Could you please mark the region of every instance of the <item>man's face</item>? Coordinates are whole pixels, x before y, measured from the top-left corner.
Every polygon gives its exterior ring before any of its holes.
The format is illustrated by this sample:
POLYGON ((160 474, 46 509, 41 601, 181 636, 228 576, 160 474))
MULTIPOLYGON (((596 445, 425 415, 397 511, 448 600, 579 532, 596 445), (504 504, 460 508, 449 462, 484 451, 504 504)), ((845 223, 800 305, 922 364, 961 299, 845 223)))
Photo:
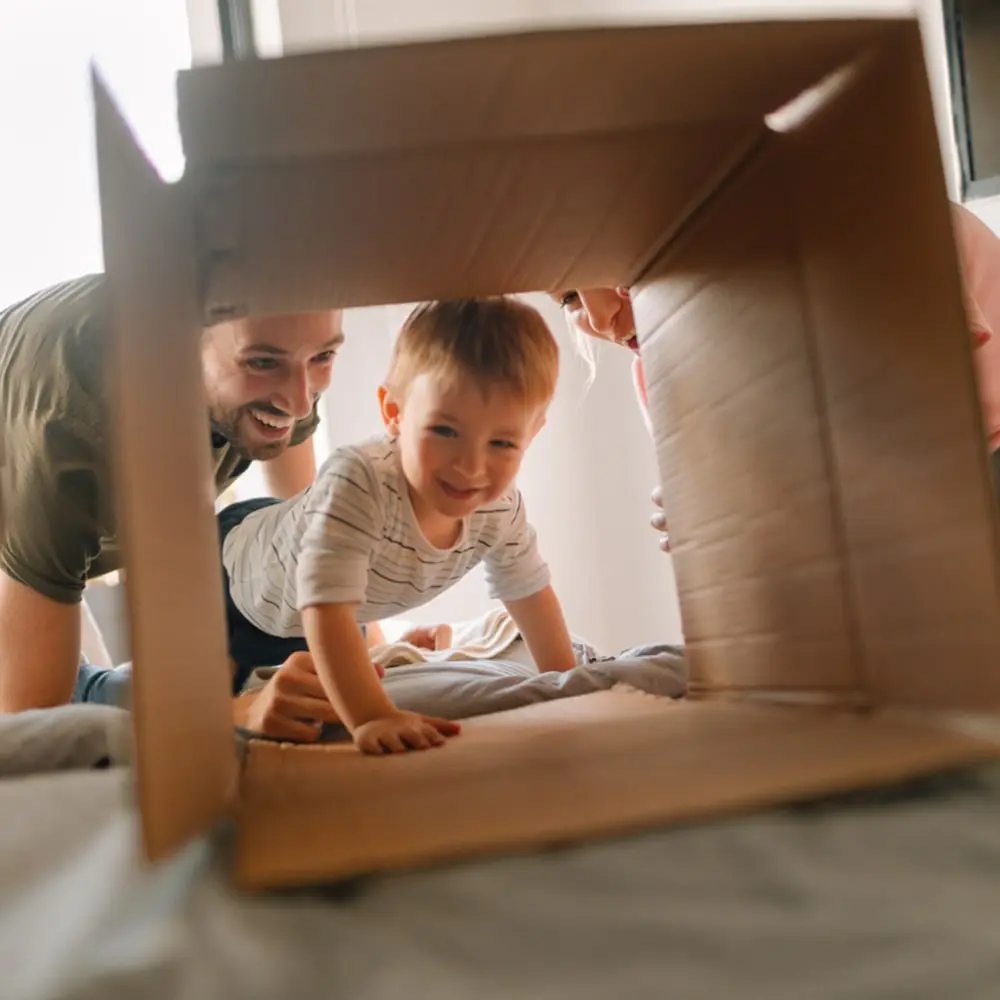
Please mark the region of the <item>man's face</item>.
POLYGON ((262 460, 274 458, 288 446, 295 423, 309 416, 319 395, 328 387, 335 355, 343 343, 342 316, 339 311, 256 318, 225 323, 205 330, 202 337, 202 360, 212 428, 248 458, 262 460))

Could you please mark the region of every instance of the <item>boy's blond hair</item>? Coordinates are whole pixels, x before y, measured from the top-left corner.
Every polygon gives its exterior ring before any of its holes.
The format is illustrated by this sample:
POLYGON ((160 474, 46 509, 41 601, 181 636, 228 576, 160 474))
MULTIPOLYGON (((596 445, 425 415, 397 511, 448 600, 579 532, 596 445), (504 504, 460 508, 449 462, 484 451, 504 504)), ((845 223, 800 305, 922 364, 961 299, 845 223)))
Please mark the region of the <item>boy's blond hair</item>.
POLYGON ((484 393, 496 385, 503 386, 530 406, 546 405, 553 396, 558 376, 559 354, 557 343, 541 314, 534 308, 514 298, 500 296, 487 298, 423 303, 416 307, 405 320, 394 348, 385 388, 396 397, 403 396, 412 380, 418 375, 429 374, 456 386, 471 379, 484 393))

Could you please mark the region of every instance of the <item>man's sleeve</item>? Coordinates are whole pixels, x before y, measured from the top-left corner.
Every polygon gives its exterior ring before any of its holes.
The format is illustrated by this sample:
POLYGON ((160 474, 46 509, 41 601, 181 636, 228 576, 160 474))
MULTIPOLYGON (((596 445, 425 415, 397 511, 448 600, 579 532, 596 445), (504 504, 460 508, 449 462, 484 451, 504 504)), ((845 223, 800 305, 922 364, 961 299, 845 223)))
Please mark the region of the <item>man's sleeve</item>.
POLYGON ((102 536, 107 535, 108 501, 105 464, 101 459, 101 442, 94 439, 93 432, 74 427, 71 421, 28 417, 14 421, 4 429, 5 464, 2 473, 3 503, 5 535, 0 550, 0 568, 12 578, 43 595, 64 604, 80 602, 90 566, 100 553, 102 536))

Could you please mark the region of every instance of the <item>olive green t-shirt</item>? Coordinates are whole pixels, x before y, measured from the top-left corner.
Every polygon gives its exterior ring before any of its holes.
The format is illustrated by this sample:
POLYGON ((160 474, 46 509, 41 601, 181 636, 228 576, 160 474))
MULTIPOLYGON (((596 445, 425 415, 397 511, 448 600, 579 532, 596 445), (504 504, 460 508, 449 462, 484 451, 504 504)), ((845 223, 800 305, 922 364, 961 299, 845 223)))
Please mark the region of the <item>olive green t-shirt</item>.
MULTIPOLYGON (((65 603, 79 602, 87 579, 121 567, 116 537, 111 480, 106 375, 110 334, 104 277, 94 274, 46 289, 0 313, 0 416, 3 428, 3 513, 5 537, 0 548, 0 570, 49 598, 65 603)), ((250 464, 226 439, 211 435, 217 495, 227 488, 250 464)), ((291 443, 299 443, 311 435, 319 422, 316 409, 295 428, 291 443)))

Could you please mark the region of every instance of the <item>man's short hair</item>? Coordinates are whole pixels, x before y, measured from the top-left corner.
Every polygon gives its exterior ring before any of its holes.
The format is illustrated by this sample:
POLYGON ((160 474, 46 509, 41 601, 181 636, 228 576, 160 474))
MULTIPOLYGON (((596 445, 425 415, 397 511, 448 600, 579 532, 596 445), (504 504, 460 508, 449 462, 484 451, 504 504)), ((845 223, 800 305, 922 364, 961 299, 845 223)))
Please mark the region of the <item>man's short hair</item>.
POLYGON ((417 306, 405 320, 393 351, 386 387, 393 395, 404 396, 410 383, 418 375, 428 374, 455 385, 473 380, 484 392, 495 386, 502 386, 517 395, 529 406, 546 405, 553 396, 558 375, 559 351, 554 337, 538 310, 515 298, 499 296, 490 298, 429 302, 417 306))

